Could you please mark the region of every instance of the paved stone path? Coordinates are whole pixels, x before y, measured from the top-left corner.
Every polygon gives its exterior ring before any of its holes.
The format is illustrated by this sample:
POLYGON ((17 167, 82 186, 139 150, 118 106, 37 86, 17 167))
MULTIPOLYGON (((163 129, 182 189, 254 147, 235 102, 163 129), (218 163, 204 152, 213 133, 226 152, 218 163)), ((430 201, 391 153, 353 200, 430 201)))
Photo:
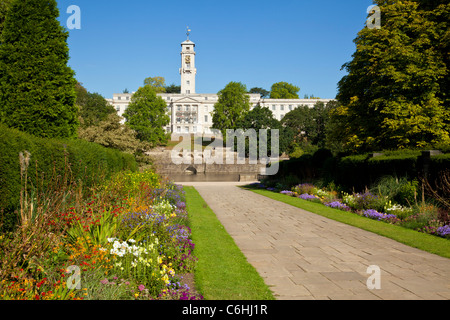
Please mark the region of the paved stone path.
POLYGON ((450 259, 441 257, 401 244, 393 240, 350 226, 337 222, 239 188, 232 183, 180 183, 186 185, 193 185, 214 212, 243 253, 271 288, 276 298, 282 300, 323 299, 342 300, 392 300, 396 299, 409 300, 450 300, 450 259), (366 273, 370 265, 376 265, 381 269, 380 278, 381 289, 368 289, 367 282, 372 273, 366 273))

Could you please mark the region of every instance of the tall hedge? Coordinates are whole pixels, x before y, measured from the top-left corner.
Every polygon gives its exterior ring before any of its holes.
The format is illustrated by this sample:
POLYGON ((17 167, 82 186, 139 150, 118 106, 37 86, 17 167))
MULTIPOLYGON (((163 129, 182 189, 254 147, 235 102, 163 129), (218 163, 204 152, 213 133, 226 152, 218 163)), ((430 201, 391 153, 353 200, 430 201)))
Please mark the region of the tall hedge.
POLYGON ((362 191, 365 187, 369 187, 385 176, 406 177, 410 179, 421 178, 426 177, 431 184, 438 179, 444 170, 450 169, 450 154, 443 154, 431 156, 429 159, 423 156, 421 151, 411 150, 401 150, 399 151, 388 151, 380 156, 372 157, 371 154, 365 154, 343 157, 337 157, 327 156, 322 150, 320 157, 308 155, 303 156, 299 158, 281 162, 279 173, 271 179, 277 180, 291 175, 296 176, 302 181, 308 181, 321 180, 326 183, 333 182, 349 192, 353 190, 358 191, 362 191), (322 158, 320 162, 318 158, 322 158))
POLYGON ((137 164, 133 155, 106 148, 94 143, 78 140, 51 139, 39 138, 5 126, 0 124, 0 214, 3 210, 2 220, 4 224, 4 229, 13 228, 16 218, 14 211, 20 207, 21 173, 19 158, 19 152, 28 151, 31 155, 28 170, 28 184, 36 186, 38 180, 47 183, 51 175, 55 172, 62 175, 68 166, 70 166, 71 178, 74 181, 82 180, 84 186, 91 186, 101 174, 108 178, 112 173, 124 170, 137 171, 137 164))

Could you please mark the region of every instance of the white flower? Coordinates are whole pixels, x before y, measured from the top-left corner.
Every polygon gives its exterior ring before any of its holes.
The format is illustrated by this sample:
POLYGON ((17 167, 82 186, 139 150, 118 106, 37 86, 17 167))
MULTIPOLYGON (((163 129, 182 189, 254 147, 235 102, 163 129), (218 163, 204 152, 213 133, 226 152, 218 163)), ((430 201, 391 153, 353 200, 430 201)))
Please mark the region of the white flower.
POLYGON ((107 238, 107 241, 110 243, 118 239, 114 238, 107 238))
POLYGON ((128 242, 133 243, 135 243, 137 241, 133 239, 129 239, 128 242))

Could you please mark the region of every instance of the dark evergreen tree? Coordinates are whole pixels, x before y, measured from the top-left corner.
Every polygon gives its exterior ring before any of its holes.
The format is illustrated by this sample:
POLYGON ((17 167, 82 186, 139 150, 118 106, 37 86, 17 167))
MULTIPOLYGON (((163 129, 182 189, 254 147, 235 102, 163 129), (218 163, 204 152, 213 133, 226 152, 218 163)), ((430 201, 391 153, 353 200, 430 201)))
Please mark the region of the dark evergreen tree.
POLYGON ((72 137, 76 136, 78 124, 75 89, 76 82, 73 70, 67 65, 69 58, 69 51, 67 43, 68 33, 58 20, 59 11, 55 0, 22 0, 13 2, 6 16, 0 40, 0 122, 17 129, 41 137, 72 137))

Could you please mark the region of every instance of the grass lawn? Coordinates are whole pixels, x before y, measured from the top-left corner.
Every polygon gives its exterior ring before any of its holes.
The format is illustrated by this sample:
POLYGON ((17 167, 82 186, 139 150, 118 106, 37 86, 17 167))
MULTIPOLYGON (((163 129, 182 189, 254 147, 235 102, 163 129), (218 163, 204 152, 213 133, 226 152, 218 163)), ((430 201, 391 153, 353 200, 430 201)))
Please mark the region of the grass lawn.
POLYGON ((264 190, 245 188, 256 193, 270 198, 305 210, 325 217, 337 221, 366 230, 416 248, 448 258, 450 258, 450 241, 446 239, 398 226, 360 216, 354 213, 344 211, 336 209, 330 208, 320 203, 316 203, 282 194, 264 190))
POLYGON ((205 300, 274 300, 272 293, 268 287, 252 265, 248 263, 245 257, 237 246, 232 238, 226 231, 214 213, 206 204, 194 187, 184 187, 186 194, 186 204, 189 217, 189 226, 192 230, 192 239, 195 244, 194 254, 198 257, 198 263, 195 272, 195 283, 197 291, 204 296, 205 300))

